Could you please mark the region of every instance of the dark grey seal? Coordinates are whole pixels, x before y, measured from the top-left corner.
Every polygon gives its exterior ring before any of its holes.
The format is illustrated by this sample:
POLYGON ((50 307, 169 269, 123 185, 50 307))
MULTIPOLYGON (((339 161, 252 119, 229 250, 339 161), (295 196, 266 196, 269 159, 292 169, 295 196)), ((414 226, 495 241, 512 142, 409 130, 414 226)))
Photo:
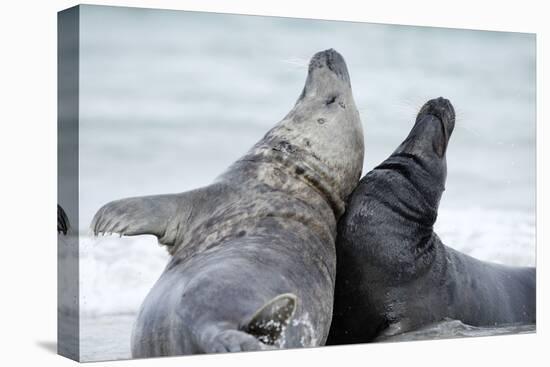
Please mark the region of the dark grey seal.
POLYGON ((185 193, 123 199, 106 204, 96 214, 90 226, 95 233, 118 233, 124 235, 153 234, 172 254, 171 261, 142 304, 132 335, 132 357, 147 357, 199 353, 222 352, 276 348, 308 347, 324 344, 331 322, 336 264, 335 250, 336 224, 345 208, 346 199, 361 178, 364 146, 361 122, 353 99, 347 67, 342 56, 332 49, 316 54, 311 60, 304 89, 293 109, 248 152, 209 186, 185 193))
POLYGON ((362 178, 350 198, 348 208, 338 225, 337 254, 337 275, 333 321, 327 344, 342 344, 368 342, 379 336, 384 337, 410 331, 447 318, 456 319, 473 326, 490 326, 518 323, 535 323, 535 269, 506 266, 477 260, 444 245, 433 230, 446 179, 446 150, 455 122, 454 110, 449 100, 438 98, 428 102, 423 106, 409 135, 390 157, 362 178))

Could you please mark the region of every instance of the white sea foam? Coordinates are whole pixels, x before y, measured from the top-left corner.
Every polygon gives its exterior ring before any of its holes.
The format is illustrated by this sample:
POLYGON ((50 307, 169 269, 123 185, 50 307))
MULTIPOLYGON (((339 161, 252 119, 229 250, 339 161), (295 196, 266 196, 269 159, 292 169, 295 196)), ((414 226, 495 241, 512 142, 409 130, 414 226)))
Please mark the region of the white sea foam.
POLYGON ((151 236, 127 237, 108 236, 104 237, 86 237, 81 240, 80 251, 80 302, 81 316, 96 316, 106 314, 133 314, 137 311, 147 293, 161 274, 169 259, 167 251, 159 246, 155 238, 151 236))
POLYGON ((435 229, 444 244, 481 260, 490 261, 513 266, 535 266, 536 254, 536 239, 535 216, 534 212, 524 211, 485 209, 477 207, 465 209, 440 209, 435 229))

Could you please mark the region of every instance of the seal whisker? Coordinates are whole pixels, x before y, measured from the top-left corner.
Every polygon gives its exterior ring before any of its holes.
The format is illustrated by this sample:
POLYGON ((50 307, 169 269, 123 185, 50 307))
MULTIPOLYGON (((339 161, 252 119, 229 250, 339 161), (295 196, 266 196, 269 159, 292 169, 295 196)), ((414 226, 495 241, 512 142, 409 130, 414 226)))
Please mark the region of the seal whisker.
POLYGON ((296 66, 302 68, 307 68, 309 64, 309 60, 307 59, 297 57, 294 57, 290 58, 281 60, 281 62, 294 66, 296 66))

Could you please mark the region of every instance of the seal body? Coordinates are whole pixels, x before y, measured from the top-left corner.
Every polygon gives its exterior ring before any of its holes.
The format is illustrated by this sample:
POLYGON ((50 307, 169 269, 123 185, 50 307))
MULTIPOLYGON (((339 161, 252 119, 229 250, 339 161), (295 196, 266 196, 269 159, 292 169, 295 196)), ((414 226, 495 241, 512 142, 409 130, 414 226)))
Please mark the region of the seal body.
POLYGON ((430 101, 423 106, 408 137, 389 158, 365 176, 351 195, 347 211, 339 222, 337 245, 337 274, 334 317, 327 344, 345 344, 371 341, 380 336, 389 336, 409 331, 446 318, 456 319, 474 326, 491 326, 515 323, 535 323, 535 269, 504 266, 478 260, 444 245, 433 229, 446 178, 446 150, 455 122, 454 110, 449 101, 439 98, 430 101))
POLYGON ((98 211, 91 226, 95 233, 120 233, 125 235, 154 234, 172 255, 171 260, 143 303, 136 321, 132 338, 132 357, 148 357, 184 354, 314 346, 325 343, 331 321, 336 264, 335 252, 336 222, 345 209, 345 200, 360 179, 364 150, 361 122, 352 95, 348 72, 342 56, 332 49, 316 54, 311 60, 305 87, 296 104, 287 116, 271 130, 243 157, 237 161, 210 186, 184 193, 124 199, 108 203, 98 211))

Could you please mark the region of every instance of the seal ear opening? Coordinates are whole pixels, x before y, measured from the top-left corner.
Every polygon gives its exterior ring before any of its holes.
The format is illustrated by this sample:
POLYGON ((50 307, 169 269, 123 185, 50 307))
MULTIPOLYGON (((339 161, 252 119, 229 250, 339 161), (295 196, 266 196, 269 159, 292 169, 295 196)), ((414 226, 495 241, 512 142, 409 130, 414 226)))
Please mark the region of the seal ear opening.
POLYGON ((296 306, 297 298, 294 294, 286 293, 277 296, 266 303, 241 327, 241 330, 252 335, 265 344, 270 345, 275 345, 280 338, 290 320, 294 314, 296 306))

